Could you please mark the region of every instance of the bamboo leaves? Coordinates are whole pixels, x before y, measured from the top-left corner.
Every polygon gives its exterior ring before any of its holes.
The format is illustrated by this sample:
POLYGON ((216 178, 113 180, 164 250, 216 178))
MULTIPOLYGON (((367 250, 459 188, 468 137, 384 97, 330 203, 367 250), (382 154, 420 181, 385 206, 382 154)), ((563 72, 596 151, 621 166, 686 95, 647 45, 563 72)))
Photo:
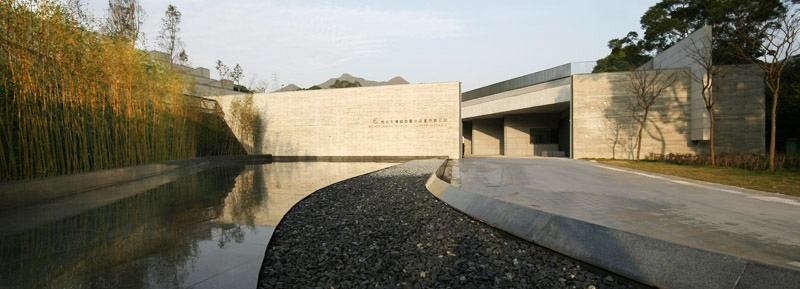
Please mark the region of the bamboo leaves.
POLYGON ((74 11, 56 2, 45 0, 18 1, 0 0, 0 182, 52 175, 75 173, 173 159, 212 155, 244 153, 218 115, 203 114, 184 94, 185 85, 180 74, 150 59, 149 53, 135 49, 130 39, 102 35, 84 26, 74 11))

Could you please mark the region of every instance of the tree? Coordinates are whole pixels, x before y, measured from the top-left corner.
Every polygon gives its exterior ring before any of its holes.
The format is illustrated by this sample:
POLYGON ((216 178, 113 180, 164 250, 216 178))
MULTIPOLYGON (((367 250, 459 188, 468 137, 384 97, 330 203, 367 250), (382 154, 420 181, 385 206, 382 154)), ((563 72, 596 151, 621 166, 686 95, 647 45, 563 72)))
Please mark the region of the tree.
POLYGON ((330 85, 329 88, 342 88, 357 87, 361 87, 361 84, 357 81, 352 82, 345 80, 339 80, 337 79, 334 84, 330 85))
POLYGON ((694 82, 701 84, 701 95, 703 99, 705 110, 709 113, 710 125, 710 142, 709 142, 712 166, 716 166, 715 147, 715 132, 716 122, 714 109, 719 98, 719 94, 713 93, 712 88, 715 81, 720 80, 714 78, 721 78, 725 76, 721 74, 720 66, 722 57, 718 54, 716 55, 712 53, 711 49, 714 45, 714 39, 710 32, 704 38, 699 41, 695 41, 692 39, 690 44, 684 49, 689 58, 691 58, 698 70, 691 69, 686 71, 686 75, 694 82))
MULTIPOLYGON (((663 0, 648 9, 639 21, 644 32, 643 43, 647 51, 658 52, 665 50, 694 31, 707 25, 713 27, 716 39, 712 52, 716 57, 723 58, 728 62, 736 62, 731 45, 742 41, 742 35, 735 33, 735 22, 740 22, 745 25, 751 25, 776 19, 788 8, 779 0, 763 0, 759 1, 741 0, 663 0), (741 15, 750 15, 748 21, 741 22, 741 15)), ((750 55, 757 55, 757 50, 745 51, 750 55)), ((755 37, 758 31, 752 31, 755 37)))
POLYGON ((642 65, 651 59, 644 49, 642 40, 638 39, 638 34, 635 32, 629 32, 627 36, 621 39, 613 39, 608 42, 608 47, 612 50, 608 56, 597 61, 597 64, 593 70, 593 73, 604 72, 627 71, 632 70, 642 65))
POLYGON ((217 60, 215 68, 219 75, 220 81, 229 77, 230 71, 229 67, 219 60, 217 60))
MULTIPOLYGON (((784 70, 782 74, 781 88, 780 93, 779 102, 777 110, 776 121, 782 125, 776 128, 776 144, 783 144, 790 138, 800 138, 800 130, 796 129, 800 126, 800 59, 793 57, 791 61, 784 70)), ((784 149, 780 145, 776 145, 776 153, 784 149)), ((772 103, 768 101, 765 103, 770 107, 772 103)))
POLYGON ((229 74, 232 81, 236 83, 238 85, 243 75, 243 70, 238 63, 237 63, 233 69, 229 74))
POLYGON ((664 91, 675 83, 676 78, 674 73, 668 73, 663 70, 634 70, 629 73, 629 80, 626 84, 626 88, 630 94, 628 98, 629 104, 628 108, 633 119, 639 123, 636 150, 636 161, 640 161, 640 156, 642 133, 647 121, 650 112, 653 106, 659 98, 663 95, 664 91))
POLYGON ((772 95, 769 167, 771 171, 775 171, 775 157, 777 122, 777 116, 782 74, 794 55, 800 50, 797 41, 798 33, 800 33, 800 16, 793 6, 790 11, 785 11, 779 19, 761 22, 754 24, 748 21, 749 15, 743 15, 737 23, 737 31, 742 38, 746 40, 741 43, 735 43, 733 47, 740 58, 755 65, 764 73, 765 83, 772 95), (747 45, 755 45, 760 54, 754 57, 749 54, 747 45))
MULTIPOLYGON (((640 65, 647 61, 653 55, 670 47, 676 42, 684 38, 694 31, 708 25, 713 27, 716 39, 713 44, 712 53, 727 63, 742 63, 740 59, 734 56, 733 44, 742 42, 743 36, 736 32, 734 23, 744 15, 751 15, 747 20, 748 25, 776 19, 787 10, 786 5, 779 0, 764 0, 760 1, 740 0, 662 0, 649 8, 639 20, 644 33, 642 39, 638 39, 638 35, 634 32, 629 32, 625 38, 609 40, 609 48, 613 51, 607 56, 599 60, 594 72, 627 71, 627 67, 640 65)), ((758 51, 749 47, 744 50, 748 55, 755 56, 758 51)), ((758 32, 753 29, 751 36, 759 36, 758 32)))
POLYGON ((186 49, 181 49, 181 51, 178 55, 178 64, 183 65, 188 65, 189 61, 188 59, 188 55, 185 50, 186 49))
POLYGON ((312 90, 318 90, 322 89, 321 87, 317 85, 314 85, 308 88, 299 88, 294 91, 312 90))
POLYGON ((181 13, 176 7, 170 4, 165 12, 164 16, 162 19, 162 24, 158 39, 158 45, 163 51, 169 55, 170 67, 176 62, 175 60, 179 58, 179 54, 183 49, 184 44, 179 35, 180 31, 181 13))
POLYGON ((117 37, 128 40, 131 44, 135 44, 139 36, 141 27, 146 17, 146 13, 137 0, 109 0, 108 5, 106 22, 103 28, 105 33, 113 37, 117 37))

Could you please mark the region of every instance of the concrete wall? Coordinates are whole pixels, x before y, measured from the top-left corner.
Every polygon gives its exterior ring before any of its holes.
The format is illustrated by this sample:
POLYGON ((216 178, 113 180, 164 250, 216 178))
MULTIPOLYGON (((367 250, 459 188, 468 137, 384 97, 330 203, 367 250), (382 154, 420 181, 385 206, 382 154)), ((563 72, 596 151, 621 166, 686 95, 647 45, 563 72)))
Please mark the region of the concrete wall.
MULTIPOLYGON (((763 72, 753 65, 738 65, 734 66, 722 66, 715 77, 716 82, 713 88, 715 94, 720 96, 714 111, 716 123, 715 133, 716 153, 732 152, 764 154, 766 152, 765 103, 763 72)), ((710 153, 709 142, 703 141, 702 153, 710 153)))
MULTIPOLYGON (((286 156, 445 156, 459 159, 461 154, 460 108, 460 82, 448 82, 446 83, 399 85, 258 94, 254 95, 254 103, 262 117, 262 129, 258 153, 286 156)), ((226 115, 226 119, 235 132, 239 131, 230 115, 231 100, 236 96, 215 96, 226 115)))
POLYGON ((571 93, 570 86, 570 77, 561 79, 500 93, 463 102, 462 105, 462 117, 466 120, 477 117, 484 117, 497 114, 512 113, 515 111, 537 106, 549 105, 559 103, 569 102, 571 93))
POLYGON ((700 57, 702 59, 711 57, 711 46, 712 30, 710 26, 704 26, 656 56, 650 61, 639 69, 659 69, 682 68, 689 68, 693 76, 690 80, 690 87, 689 92, 691 140, 706 140, 710 139, 710 118, 705 106, 702 95, 702 84, 699 80, 704 78, 705 70, 702 66, 698 64, 695 58, 700 57))
MULTIPOLYGON (((573 118, 574 158, 590 157, 595 158, 613 158, 626 159, 635 158, 635 146, 638 124, 630 116, 627 99, 631 96, 626 89, 629 72, 575 75, 573 81, 573 118)), ((716 82, 714 93, 719 93, 719 100, 715 109, 716 129, 716 153, 729 152, 764 154, 765 150, 765 121, 763 76, 750 65, 741 66, 726 66, 721 68, 721 76, 715 76, 716 82)), ((709 153, 709 142, 691 140, 691 109, 689 97, 690 78, 685 72, 687 68, 664 70, 675 74, 678 80, 672 88, 667 91, 654 106, 643 133, 641 155, 642 159, 650 153, 689 153, 698 154, 709 153)))
MULTIPOLYGON (((233 81, 224 79, 220 80, 211 79, 209 69, 202 67, 195 68, 178 64, 173 64, 173 69, 177 69, 181 71, 184 81, 190 88, 184 92, 188 95, 201 97, 244 94, 243 92, 234 91, 234 85, 233 81)), ((149 51, 148 53, 153 60, 159 61, 165 65, 169 65, 169 54, 158 51, 149 51)))
POLYGON ((504 126, 504 122, 502 118, 498 119, 477 119, 472 121, 472 155, 499 155, 503 154, 504 126))
MULTIPOLYGON (((214 85, 222 85, 219 81, 213 80, 217 82, 213 85, 209 85, 196 83, 191 89, 190 91, 187 91, 187 94, 200 97, 205 97, 225 95, 243 95, 246 93, 235 91, 231 89, 223 88, 214 85)), ((230 81, 225 80, 226 83, 230 81)))
POLYGON ((561 113, 548 113, 546 114, 507 115, 504 119, 504 132, 505 136, 504 145, 504 152, 506 156, 541 156, 543 151, 558 151, 559 144, 532 144, 530 137, 530 129, 535 128, 550 128, 557 129, 561 113))
MULTIPOLYGON (((629 82, 629 73, 625 72, 599 73, 573 76, 573 146, 574 158, 609 158, 630 159, 635 158, 638 123, 633 120, 628 109, 628 100, 631 96, 626 87, 629 82)), ((689 78, 684 69, 671 69, 664 72, 673 74, 678 78, 671 89, 667 89, 652 108, 642 136, 641 158, 651 153, 699 153, 700 147, 690 141, 690 111, 688 95, 689 78)))

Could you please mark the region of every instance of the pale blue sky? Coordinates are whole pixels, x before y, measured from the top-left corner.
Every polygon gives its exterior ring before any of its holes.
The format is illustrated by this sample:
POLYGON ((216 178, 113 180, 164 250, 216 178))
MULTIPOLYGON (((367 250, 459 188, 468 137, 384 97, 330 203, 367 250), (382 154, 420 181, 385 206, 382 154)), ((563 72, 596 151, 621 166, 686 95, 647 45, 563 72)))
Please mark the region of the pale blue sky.
MULTIPOLYGON (((629 31, 640 31, 639 18, 657 0, 552 1, 248 1, 191 0, 156 1, 140 0, 148 15, 144 27, 150 50, 155 47, 155 40, 163 14, 168 4, 174 4, 183 15, 182 36, 192 65, 212 69, 212 77, 218 77, 213 68, 217 58, 230 65, 240 63, 248 79, 255 73, 256 78, 271 81, 273 73, 277 73, 281 85, 293 83, 302 87, 307 87, 346 73, 372 80, 382 81, 400 75, 413 84, 461 80, 463 91, 570 62, 596 60, 608 54, 607 40, 624 36, 629 31)), ((83 0, 96 17, 104 16, 107 0, 83 0)))

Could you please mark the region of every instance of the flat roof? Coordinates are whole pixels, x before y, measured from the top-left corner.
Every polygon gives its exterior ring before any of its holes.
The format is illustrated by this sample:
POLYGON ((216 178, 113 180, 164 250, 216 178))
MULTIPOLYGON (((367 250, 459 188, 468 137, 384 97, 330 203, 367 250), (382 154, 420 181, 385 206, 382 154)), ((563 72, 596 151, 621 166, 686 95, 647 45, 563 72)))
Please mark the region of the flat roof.
POLYGON ((585 62, 573 62, 510 79, 462 93, 462 102, 479 98, 524 87, 546 82, 566 77, 575 74, 591 73, 597 61, 587 61, 585 62))

